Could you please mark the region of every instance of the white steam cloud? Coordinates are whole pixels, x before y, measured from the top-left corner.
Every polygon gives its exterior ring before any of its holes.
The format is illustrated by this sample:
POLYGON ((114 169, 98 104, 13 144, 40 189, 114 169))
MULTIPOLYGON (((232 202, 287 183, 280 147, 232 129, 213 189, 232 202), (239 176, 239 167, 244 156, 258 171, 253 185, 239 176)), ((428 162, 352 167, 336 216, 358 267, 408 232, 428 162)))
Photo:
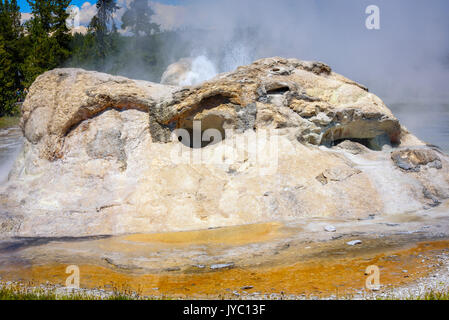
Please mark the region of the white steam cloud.
POLYGON ((192 62, 190 70, 186 73, 184 78, 180 81, 179 85, 184 86, 188 86, 197 84, 210 79, 214 77, 218 73, 214 65, 207 57, 203 56, 197 56, 192 62))
MULTIPOLYGON (((449 2, 442 0, 435 0, 431 2, 402 0, 357 0, 345 1, 323 0, 278 0, 274 1, 243 0, 188 0, 182 3, 182 11, 176 11, 177 19, 183 23, 177 27, 207 31, 202 33, 185 33, 186 39, 192 43, 194 48, 192 56, 206 55, 215 65, 218 72, 229 71, 239 65, 248 63, 259 58, 274 56, 292 57, 307 60, 319 60, 329 64, 336 71, 368 86, 373 92, 391 100, 422 100, 431 97, 435 99, 449 99, 449 68, 445 61, 449 61, 449 20, 446 15, 449 10, 449 2), (380 8, 381 30, 368 30, 365 25, 366 15, 365 8, 374 4, 380 8)), ((159 21, 164 20, 159 16, 159 21)))
MULTIPOLYGON (((400 0, 349 0, 345 1, 321 0, 186 0, 177 5, 171 5, 149 0, 154 11, 153 22, 159 23, 164 30, 183 30, 184 39, 193 49, 189 56, 193 58, 203 56, 213 64, 216 72, 226 72, 260 58, 274 56, 290 57, 308 60, 320 60, 330 65, 335 71, 364 84, 373 92, 390 101, 424 101, 429 98, 449 101, 449 20, 447 16, 449 5, 447 0, 420 1, 400 0), (365 25, 366 16, 365 9, 373 4, 380 8, 380 30, 368 30, 365 25)), ((83 3, 81 10, 81 24, 87 24, 95 12, 94 1, 83 3)), ((120 9, 115 18, 118 26, 120 19, 131 0, 119 0, 120 9)), ((174 56, 177 48, 175 44, 164 44, 167 48, 166 57, 174 56)))

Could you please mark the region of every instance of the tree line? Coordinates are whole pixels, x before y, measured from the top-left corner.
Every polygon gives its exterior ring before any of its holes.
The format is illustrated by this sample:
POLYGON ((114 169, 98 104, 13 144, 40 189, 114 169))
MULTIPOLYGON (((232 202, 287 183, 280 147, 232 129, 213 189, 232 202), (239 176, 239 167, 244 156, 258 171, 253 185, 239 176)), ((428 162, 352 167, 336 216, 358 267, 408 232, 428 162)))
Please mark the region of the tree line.
POLYGON ((153 11, 146 0, 133 0, 121 18, 121 33, 115 22, 114 15, 119 8, 115 0, 97 0, 96 5, 96 13, 88 25, 87 33, 72 33, 66 23, 70 16, 69 10, 70 0, 27 0, 31 10, 31 18, 22 24, 20 9, 16 0, 0 0, 0 116, 9 115, 17 115, 20 111, 18 102, 23 101, 28 88, 41 73, 59 67, 76 67, 152 81, 159 81, 164 70, 169 63, 186 55, 189 49, 188 43, 183 43, 180 32, 168 31, 161 31, 160 26, 152 22, 153 11), (171 52, 170 57, 166 52, 171 52))

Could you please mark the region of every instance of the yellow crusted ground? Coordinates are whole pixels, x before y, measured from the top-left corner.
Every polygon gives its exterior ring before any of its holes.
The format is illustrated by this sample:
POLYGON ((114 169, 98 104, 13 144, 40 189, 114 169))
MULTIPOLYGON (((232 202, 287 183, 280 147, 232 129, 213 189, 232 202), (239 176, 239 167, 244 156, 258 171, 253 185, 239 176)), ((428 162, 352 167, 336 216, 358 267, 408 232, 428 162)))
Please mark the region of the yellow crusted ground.
POLYGON ((222 228, 216 229, 181 232, 160 233, 150 234, 138 234, 127 236, 123 239, 135 242, 155 242, 169 244, 214 244, 237 245, 242 245, 256 242, 260 242, 269 240, 276 236, 278 230, 282 225, 281 223, 271 223, 244 225, 230 228, 222 228))
MULTIPOLYGON (((374 254, 359 255, 351 258, 318 259, 290 264, 265 267, 236 268, 228 270, 215 271, 207 270, 201 272, 190 270, 180 273, 171 273, 136 275, 117 272, 101 266, 89 265, 80 265, 81 286, 89 288, 97 287, 109 289, 117 288, 121 290, 133 290, 145 295, 162 295, 172 297, 189 298, 210 298, 233 297, 232 292, 246 286, 254 286, 248 292, 295 294, 318 295, 326 296, 333 294, 347 295, 363 288, 366 280, 365 270, 368 265, 378 265, 381 271, 380 284, 395 286, 406 284, 426 275, 433 270, 433 260, 436 255, 449 248, 449 241, 445 241, 425 242, 411 245, 407 248, 374 254), (407 273, 402 272, 407 269, 407 273)), ((64 285, 67 274, 65 274, 66 265, 43 265, 26 268, 17 268, 13 270, 1 270, 0 275, 4 278, 41 283, 49 282, 64 285)), ((148 237, 132 236, 146 241, 155 239, 153 235, 148 237)), ((193 232, 190 236, 193 240, 202 241, 202 237, 197 238, 193 232)), ((174 237, 172 242, 178 238, 174 237)))

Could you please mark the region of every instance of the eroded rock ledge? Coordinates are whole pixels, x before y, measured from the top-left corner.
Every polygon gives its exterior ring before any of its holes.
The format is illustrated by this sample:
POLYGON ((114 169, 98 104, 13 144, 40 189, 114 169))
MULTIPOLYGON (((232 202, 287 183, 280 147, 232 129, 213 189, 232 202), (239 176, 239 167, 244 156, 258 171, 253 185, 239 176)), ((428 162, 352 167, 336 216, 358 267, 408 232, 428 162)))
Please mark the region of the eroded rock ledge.
MULTIPOLYGON (((40 76, 33 85, 23 107, 21 125, 25 138, 24 147, 14 166, 8 183, 0 187, 0 233, 4 236, 75 236, 187 230, 310 217, 368 218, 373 215, 402 213, 430 208, 449 198, 449 159, 441 151, 422 142, 404 128, 379 98, 368 92, 367 88, 333 72, 329 66, 319 62, 307 62, 294 59, 266 58, 196 86, 184 87, 151 83, 76 69, 57 69, 40 76), (275 169, 261 175, 259 164, 251 161, 247 150, 236 145, 236 158, 218 164, 214 161, 225 147, 221 144, 211 144, 195 150, 181 144, 173 132, 181 128, 191 131, 196 120, 201 122, 202 130, 216 129, 224 135, 225 141, 237 137, 249 138, 253 133, 269 128, 278 139, 275 169), (202 162, 173 162, 173 150, 182 150, 195 157, 201 151, 202 162), (234 136, 226 136, 231 128, 234 136)), ((270 162, 268 147, 266 161, 270 162)))
POLYGON ((335 142, 347 139, 353 139, 363 143, 374 149, 381 149, 383 144, 400 144, 401 127, 398 121, 378 97, 368 92, 367 88, 331 71, 331 67, 319 62, 307 62, 294 59, 271 58, 257 61, 250 65, 238 68, 235 72, 224 74, 199 86, 187 88, 175 92, 171 99, 164 100, 150 109, 150 129, 154 141, 159 142, 171 141, 172 137, 171 133, 174 128, 184 128, 191 129, 192 120, 200 120, 205 122, 212 117, 219 126, 218 130, 231 129, 240 131, 263 128, 296 128, 297 140, 311 144, 332 146, 335 142))
POLYGON ((44 74, 37 79, 30 89, 29 96, 23 105, 21 124, 26 139, 31 143, 39 146, 40 157, 52 160, 62 157, 61 151, 66 136, 85 120, 91 119, 110 109, 121 110, 129 110, 133 109, 146 112, 161 99, 166 99, 173 89, 167 86, 122 78, 94 72, 89 72, 78 69, 57 69, 44 74))

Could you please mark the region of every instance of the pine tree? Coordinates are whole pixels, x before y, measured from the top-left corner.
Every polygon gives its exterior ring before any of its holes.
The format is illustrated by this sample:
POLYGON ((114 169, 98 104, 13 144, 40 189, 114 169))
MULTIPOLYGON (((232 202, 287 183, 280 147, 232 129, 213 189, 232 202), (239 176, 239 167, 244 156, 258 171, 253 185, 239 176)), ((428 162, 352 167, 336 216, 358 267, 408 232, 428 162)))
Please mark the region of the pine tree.
POLYGON ((121 7, 118 7, 114 0, 98 0, 96 5, 97 13, 92 19, 89 25, 89 31, 94 35, 95 41, 95 52, 96 66, 99 71, 104 71, 107 57, 113 52, 114 45, 113 41, 116 36, 117 30, 115 23, 113 19, 113 14, 121 7))
POLYGON ((70 47, 71 35, 66 25, 66 21, 69 16, 67 10, 70 0, 27 0, 32 10, 32 17, 26 24, 26 28, 29 34, 26 45, 28 54, 25 59, 24 68, 25 86, 29 86, 35 79, 40 74, 48 70, 61 66, 70 55, 70 47))
POLYGON ((67 26, 67 20, 70 16, 67 9, 70 4, 71 0, 54 0, 54 6, 53 11, 54 15, 53 20, 53 35, 58 45, 58 50, 54 53, 59 66, 70 56, 70 44, 72 37, 69 30, 67 26))
POLYGON ((10 113, 12 106, 15 102, 15 94, 14 78, 11 76, 13 68, 12 58, 10 54, 6 48, 6 44, 5 40, 0 33, 0 66, 1 64, 0 73, 0 117, 10 113))
POLYGON ((160 25, 151 22, 151 18, 154 14, 154 12, 149 5, 148 0, 133 0, 130 5, 128 9, 122 17, 122 24, 121 28, 125 30, 129 29, 136 37, 148 35, 147 36, 160 31, 160 25))
POLYGON ((20 21, 21 16, 19 7, 16 0, 9 1, 0 0, 0 88, 0 116, 6 114, 12 114, 16 112, 15 107, 15 103, 18 99, 16 92, 20 88, 21 76, 22 42, 23 32, 20 21))

